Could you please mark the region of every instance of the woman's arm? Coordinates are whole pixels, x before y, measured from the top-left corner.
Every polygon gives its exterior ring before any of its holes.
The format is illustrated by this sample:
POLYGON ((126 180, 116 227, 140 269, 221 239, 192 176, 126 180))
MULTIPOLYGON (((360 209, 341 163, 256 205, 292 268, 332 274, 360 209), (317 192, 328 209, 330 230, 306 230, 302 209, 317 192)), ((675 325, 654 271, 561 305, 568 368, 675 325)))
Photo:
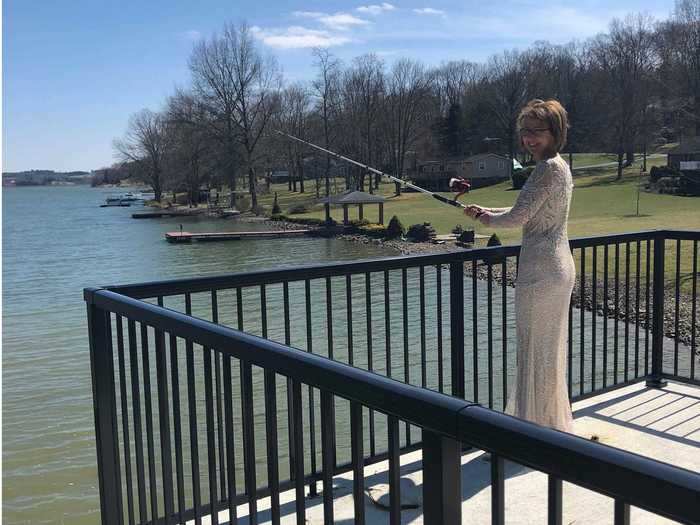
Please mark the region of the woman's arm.
POLYGON ((530 176, 534 178, 523 187, 513 207, 503 212, 488 215, 484 217, 484 224, 499 227, 513 227, 523 225, 533 218, 551 193, 560 175, 555 165, 547 163, 539 173, 535 172, 530 176))

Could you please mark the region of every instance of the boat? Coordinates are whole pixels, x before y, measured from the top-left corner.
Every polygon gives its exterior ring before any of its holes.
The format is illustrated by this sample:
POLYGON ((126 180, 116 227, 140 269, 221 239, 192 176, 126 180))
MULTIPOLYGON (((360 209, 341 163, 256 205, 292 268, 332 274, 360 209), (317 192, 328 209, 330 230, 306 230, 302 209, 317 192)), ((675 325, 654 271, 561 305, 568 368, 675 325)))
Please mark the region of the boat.
POLYGON ((129 206, 134 203, 144 203, 145 201, 153 198, 152 194, 145 194, 138 192, 137 193, 132 192, 128 192, 121 194, 108 196, 105 200, 105 204, 100 207, 119 206, 129 206))

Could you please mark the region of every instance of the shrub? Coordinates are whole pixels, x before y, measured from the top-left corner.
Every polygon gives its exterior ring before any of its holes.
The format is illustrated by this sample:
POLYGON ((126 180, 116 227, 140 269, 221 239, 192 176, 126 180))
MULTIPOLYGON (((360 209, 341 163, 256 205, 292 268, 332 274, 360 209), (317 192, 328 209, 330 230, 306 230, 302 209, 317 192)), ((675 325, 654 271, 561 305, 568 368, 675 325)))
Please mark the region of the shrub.
POLYGON ((404 227, 396 215, 394 215, 391 219, 386 229, 386 237, 389 239, 393 239, 401 237, 405 234, 405 229, 404 227))
POLYGON ((475 238, 474 234, 474 230, 464 230, 457 236, 457 241, 463 243, 474 243, 475 238))
POLYGON ((650 180, 654 183, 658 182, 660 178, 667 177, 671 177, 680 176, 680 174, 675 168, 668 166, 653 166, 650 171, 650 180))
POLYGON ((277 192, 275 192, 274 200, 272 208, 272 215, 277 215, 281 214, 281 209, 278 203, 278 199, 277 192))
POLYGON ((371 237, 376 238, 383 238, 386 236, 386 232, 387 228, 380 224, 369 224, 367 225, 363 225, 358 227, 358 233, 371 237))
POLYGON ((415 224, 409 227, 406 237, 415 242, 427 242, 435 238, 436 234, 435 230, 430 223, 426 222, 422 224, 415 224))
POLYGON ((291 214, 301 214, 306 213, 310 210, 306 204, 295 204, 288 209, 288 213, 291 214))
POLYGON ((464 231, 462 226, 458 224, 452 229, 452 233, 459 235, 464 231))
POLYGON ((493 233, 491 237, 489 239, 487 243, 487 247, 496 246, 501 246, 502 244, 499 238, 496 233, 493 233))

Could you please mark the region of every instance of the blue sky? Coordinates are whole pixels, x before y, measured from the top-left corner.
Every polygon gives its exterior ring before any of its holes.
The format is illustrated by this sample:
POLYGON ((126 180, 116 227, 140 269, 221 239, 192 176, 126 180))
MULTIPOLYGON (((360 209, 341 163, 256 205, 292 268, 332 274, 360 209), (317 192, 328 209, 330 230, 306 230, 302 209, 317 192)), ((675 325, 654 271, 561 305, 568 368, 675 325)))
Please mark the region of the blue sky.
POLYGON ((347 62, 365 52, 376 52, 388 63, 403 55, 432 64, 461 58, 480 62, 505 49, 524 49, 539 39, 559 44, 604 32, 612 18, 645 11, 656 19, 667 19, 673 8, 674 0, 643 0, 614 2, 594 0, 539 2, 528 0, 504 0, 495 2, 424 0, 386 2, 205 0, 197 2, 174 0, 131 1, 73 0, 63 2, 8 0, 3 1, 3 172, 29 169, 92 170, 113 163, 112 140, 124 133, 129 116, 144 107, 158 110, 175 87, 189 84, 187 62, 193 43, 220 30, 225 21, 249 23, 262 47, 276 56, 288 81, 305 80, 314 77, 310 46, 327 45, 335 55, 347 62))

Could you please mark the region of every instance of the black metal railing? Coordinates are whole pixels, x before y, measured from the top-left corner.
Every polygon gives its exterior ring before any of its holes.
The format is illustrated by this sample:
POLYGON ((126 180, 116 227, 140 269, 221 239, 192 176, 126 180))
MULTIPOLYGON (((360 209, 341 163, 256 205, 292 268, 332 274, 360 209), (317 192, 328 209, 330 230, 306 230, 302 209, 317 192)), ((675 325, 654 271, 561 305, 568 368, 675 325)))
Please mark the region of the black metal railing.
MULTIPOLYGON (((478 412, 475 403, 482 402, 490 408, 504 406, 515 355, 507 350, 512 337, 512 277, 507 270, 517 267, 518 245, 439 255, 393 258, 197 279, 112 287, 86 292, 89 309, 103 519, 115 512, 115 522, 141 523, 187 519, 225 507, 235 513, 236 504, 247 501, 253 515, 258 497, 271 497, 271 518, 276 522, 275 499, 284 488, 296 487, 298 517, 305 485, 313 496, 317 481, 350 469, 359 477, 364 464, 389 459, 391 480, 396 481, 399 452, 421 447, 442 466, 436 482, 445 480, 443 459, 452 446, 436 435, 466 441, 547 472, 556 472, 556 465, 522 460, 514 450, 491 448, 476 436, 445 432, 420 416, 396 411, 391 402, 393 387, 372 400, 354 397, 344 386, 330 384, 274 366, 266 352, 272 347, 325 364, 316 354, 346 363, 363 379, 352 387, 365 390, 380 374, 419 387, 432 399, 429 388, 463 399, 473 392, 469 413, 478 412), (227 343, 210 344, 211 331, 224 330, 227 343), (241 341, 256 349, 255 359, 238 351, 241 341), (264 342, 243 331, 271 340, 264 342), (193 335, 192 325, 204 330, 193 335)), ((569 392, 574 400, 639 380, 661 387, 665 377, 695 383, 697 268, 697 242, 700 232, 654 231, 571 240, 580 279, 569 316, 569 392), (689 326, 688 349, 682 348, 680 326, 689 326), (673 301, 664 300, 664 287, 675 284, 673 301), (671 325, 664 318, 664 306, 675 311, 671 325), (663 340, 669 326, 677 327, 672 340, 663 340), (624 256, 624 279, 620 278, 621 252, 624 256), (692 308, 681 308, 688 296, 692 308)), ((648 509, 626 492, 615 493, 597 484, 594 489, 648 509)), ((444 497, 426 516, 452 506, 444 497)), ((398 505, 397 485, 393 483, 392 505, 398 505)), ((664 506, 649 510, 670 516, 664 506)), ((425 465, 424 477, 436 466, 425 465)))

